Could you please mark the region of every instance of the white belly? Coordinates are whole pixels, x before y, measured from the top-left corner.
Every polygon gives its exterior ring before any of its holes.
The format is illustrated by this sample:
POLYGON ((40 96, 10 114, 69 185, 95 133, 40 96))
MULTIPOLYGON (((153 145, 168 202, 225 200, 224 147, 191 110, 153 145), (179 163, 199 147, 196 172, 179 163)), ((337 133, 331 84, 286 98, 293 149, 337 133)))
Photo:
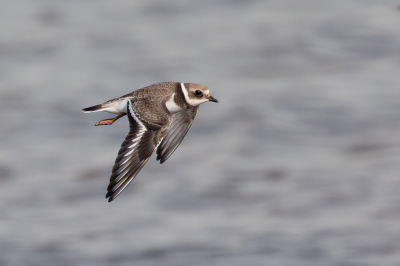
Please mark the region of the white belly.
POLYGON ((126 113, 127 111, 127 99, 122 99, 122 100, 111 103, 105 108, 100 111, 105 111, 113 114, 117 114, 126 113))

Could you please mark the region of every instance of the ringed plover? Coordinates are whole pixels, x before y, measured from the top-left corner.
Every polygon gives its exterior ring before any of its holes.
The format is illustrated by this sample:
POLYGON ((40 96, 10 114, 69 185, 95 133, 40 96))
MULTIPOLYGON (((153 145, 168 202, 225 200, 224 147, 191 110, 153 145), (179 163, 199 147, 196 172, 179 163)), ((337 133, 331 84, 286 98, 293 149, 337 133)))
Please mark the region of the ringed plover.
POLYGON ((219 101, 211 96, 208 89, 202 85, 194 83, 164 82, 142 88, 125 95, 82 110, 85 113, 104 111, 117 115, 116 117, 100 121, 94 125, 111 125, 118 119, 127 114, 130 126, 129 132, 122 144, 114 165, 107 190, 106 198, 110 202, 116 198, 128 185, 133 180, 148 160, 155 150, 159 161, 163 163, 167 160, 179 145, 188 131, 196 116, 200 104, 208 101, 215 102, 219 101))

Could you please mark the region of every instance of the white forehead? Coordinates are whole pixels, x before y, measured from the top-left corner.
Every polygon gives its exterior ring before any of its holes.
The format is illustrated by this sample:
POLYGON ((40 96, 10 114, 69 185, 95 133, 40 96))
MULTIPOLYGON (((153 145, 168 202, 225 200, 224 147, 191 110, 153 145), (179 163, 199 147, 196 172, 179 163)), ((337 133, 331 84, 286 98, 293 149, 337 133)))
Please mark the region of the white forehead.
MULTIPOLYGON (((181 83, 181 88, 184 95, 186 101, 189 105, 196 106, 207 101, 209 99, 205 98, 198 99, 194 98, 190 98, 188 94, 188 91, 184 84, 185 83, 181 83)), ((209 89, 205 90, 208 91, 208 90, 209 89)))

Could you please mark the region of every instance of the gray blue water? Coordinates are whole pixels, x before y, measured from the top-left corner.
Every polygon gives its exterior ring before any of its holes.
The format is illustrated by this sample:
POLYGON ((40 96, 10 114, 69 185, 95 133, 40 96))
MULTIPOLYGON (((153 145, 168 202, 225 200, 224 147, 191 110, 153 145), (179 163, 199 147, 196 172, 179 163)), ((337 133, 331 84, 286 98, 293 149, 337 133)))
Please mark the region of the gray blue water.
POLYGON ((400 2, 356 0, 184 1, 104 0, 90 1, 19 0, 0 2, 0 265, 24 266, 37 265, 172 265, 263 266, 400 265, 400 2), (82 114, 81 109, 162 81, 196 82, 207 86, 220 104, 205 103, 182 144, 167 162, 161 166, 153 157, 127 189, 111 204, 104 198, 114 160, 129 127, 125 117, 112 126, 94 127, 94 123, 112 115, 104 113, 82 114))

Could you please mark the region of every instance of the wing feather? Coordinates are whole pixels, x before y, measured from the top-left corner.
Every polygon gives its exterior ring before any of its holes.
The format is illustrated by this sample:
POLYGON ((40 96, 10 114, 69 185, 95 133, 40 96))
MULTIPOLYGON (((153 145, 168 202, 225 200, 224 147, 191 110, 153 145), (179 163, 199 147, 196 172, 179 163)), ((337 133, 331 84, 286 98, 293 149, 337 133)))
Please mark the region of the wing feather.
POLYGON ((172 154, 180 144, 187 133, 195 118, 199 107, 198 106, 190 108, 180 112, 174 113, 172 116, 172 121, 170 126, 168 129, 166 134, 161 143, 157 149, 157 160, 160 160, 160 163, 164 163, 172 154))
MULTIPOLYGON (((106 197, 109 202, 113 200, 124 190, 140 171, 154 151, 156 147, 159 143, 162 137, 160 133, 163 128, 168 126, 167 122, 164 127, 159 125, 149 125, 142 120, 140 118, 135 112, 134 107, 138 106, 140 102, 132 103, 131 99, 128 99, 127 108, 127 113, 130 126, 129 132, 122 144, 115 162, 107 189, 106 197)), ((170 118, 166 118, 165 121, 169 122, 170 118)))

